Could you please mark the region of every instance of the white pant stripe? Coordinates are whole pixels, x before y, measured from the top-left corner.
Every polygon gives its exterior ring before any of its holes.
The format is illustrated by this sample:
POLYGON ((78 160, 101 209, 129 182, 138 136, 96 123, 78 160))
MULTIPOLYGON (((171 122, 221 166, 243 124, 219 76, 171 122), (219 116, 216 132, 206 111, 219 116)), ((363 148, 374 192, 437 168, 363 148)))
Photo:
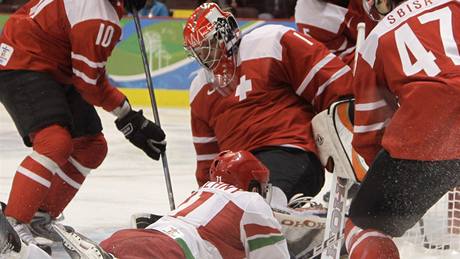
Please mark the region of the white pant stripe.
POLYGON ((353 244, 352 247, 349 252, 349 256, 352 257, 352 254, 354 250, 361 242, 367 238, 372 237, 377 237, 390 238, 382 233, 375 231, 370 231, 372 232, 368 232, 359 237, 353 244))
POLYGON ((91 168, 86 167, 82 165, 76 160, 72 157, 69 157, 69 161, 84 177, 88 176, 91 171, 91 168))
POLYGON ((351 241, 355 235, 359 233, 359 232, 363 230, 362 229, 356 226, 355 225, 349 233, 346 239, 345 244, 347 251, 351 248, 350 245, 351 245, 351 241))
POLYGON ((213 153, 215 154, 207 154, 201 155, 197 155, 197 161, 205 161, 214 160, 215 157, 217 157, 218 153, 213 153))
POLYGON ((81 186, 82 185, 72 179, 68 176, 60 169, 59 168, 56 172, 59 177, 67 183, 74 188, 78 190, 81 186))
POLYGON ((54 161, 47 157, 38 153, 39 152, 33 151, 29 156, 35 161, 44 167, 54 175, 56 170, 60 167, 54 162, 54 161))
POLYGON ((19 166, 17 170, 17 172, 22 174, 27 177, 44 186, 48 188, 51 186, 51 182, 44 178, 29 170, 23 167, 19 166))

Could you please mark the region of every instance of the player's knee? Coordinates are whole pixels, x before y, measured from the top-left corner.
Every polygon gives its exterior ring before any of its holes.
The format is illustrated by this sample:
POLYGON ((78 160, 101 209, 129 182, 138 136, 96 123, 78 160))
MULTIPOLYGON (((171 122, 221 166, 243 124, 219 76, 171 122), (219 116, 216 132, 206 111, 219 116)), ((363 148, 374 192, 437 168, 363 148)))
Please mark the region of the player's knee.
POLYGON ((91 169, 97 168, 104 160, 107 154, 108 148, 106 140, 103 134, 101 133, 91 136, 87 136, 75 139, 74 142, 74 151, 71 156, 78 161, 82 165, 91 169))
POLYGON ((72 138, 69 131, 65 128, 59 125, 55 124, 39 130, 33 134, 33 149, 40 154, 45 156, 54 161, 57 165, 61 166, 65 164, 70 156, 73 150, 72 138))
POLYGON ((350 219, 348 219, 346 225, 345 230, 346 246, 350 259, 399 259, 399 253, 397 248, 391 237, 384 234, 378 231, 371 229, 362 229, 354 225, 350 219))

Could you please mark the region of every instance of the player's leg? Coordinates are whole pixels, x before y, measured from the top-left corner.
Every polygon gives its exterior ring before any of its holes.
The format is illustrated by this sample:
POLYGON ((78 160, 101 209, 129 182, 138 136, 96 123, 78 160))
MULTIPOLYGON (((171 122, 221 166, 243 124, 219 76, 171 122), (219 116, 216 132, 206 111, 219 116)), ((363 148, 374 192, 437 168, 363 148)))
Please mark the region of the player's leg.
POLYGON ((302 193, 303 195, 313 197, 319 192, 324 184, 324 169, 315 154, 297 149, 293 148, 275 147, 271 147, 253 151, 254 155, 270 170, 270 181, 272 185, 280 188, 285 194, 288 200, 297 193, 302 193))
MULTIPOLYGON (((20 226, 24 223, 29 223, 48 193, 52 179, 59 166, 66 162, 72 151, 72 139, 68 129, 72 123, 72 116, 65 96, 65 92, 61 85, 55 81, 47 74, 29 71, 1 71, 0 76, 1 83, 0 88, 0 99, 12 118, 26 146, 33 146, 33 152, 22 161, 17 170, 10 193, 8 205, 5 211, 5 215, 10 218, 15 228, 20 234, 28 228, 20 226)), ((35 240, 26 238, 30 241, 35 240)), ((27 233, 23 233, 25 237, 27 233)))
POLYGON ((32 230, 36 235, 45 237, 54 241, 60 241, 60 238, 51 227, 51 222, 58 217, 73 198, 83 183, 88 174, 99 166, 107 155, 107 143, 101 131, 102 127, 100 119, 94 107, 83 100, 79 93, 72 87, 68 86, 66 93, 67 99, 71 110, 73 121, 71 131, 73 148, 72 152, 66 161, 60 165, 60 171, 53 177, 49 191, 46 197, 43 201, 40 207, 41 213, 37 213, 30 224, 32 230))
MULTIPOLYGON (((350 221, 347 225, 347 249, 355 248, 356 252, 360 251, 359 247, 369 247, 369 242, 375 242, 382 244, 374 239, 386 238, 384 242, 389 250, 393 251, 390 237, 398 237, 415 224, 433 204, 437 202, 446 192, 460 183, 460 177, 458 173, 460 166, 460 160, 440 161, 424 161, 404 160, 392 158, 389 153, 383 150, 378 155, 365 178, 360 190, 352 202, 350 210, 350 221), (363 238, 353 238, 370 230, 383 235, 375 237, 371 234, 363 235, 363 238)), ((364 254, 350 254, 351 258, 371 258, 362 256, 364 254)))
POLYGON ((100 245, 103 249, 118 258, 151 258, 164 259, 175 258, 179 259, 183 258, 187 258, 184 251, 175 240, 159 231, 151 229, 127 229, 115 232, 112 236, 107 239, 102 241, 100 245))

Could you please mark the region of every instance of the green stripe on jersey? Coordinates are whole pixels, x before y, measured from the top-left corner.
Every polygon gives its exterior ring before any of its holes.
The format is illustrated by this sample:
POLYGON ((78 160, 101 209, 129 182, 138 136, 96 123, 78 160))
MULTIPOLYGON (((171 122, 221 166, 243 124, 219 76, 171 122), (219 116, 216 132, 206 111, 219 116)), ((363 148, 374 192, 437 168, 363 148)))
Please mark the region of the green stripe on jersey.
POLYGON ((186 258, 187 259, 195 259, 190 249, 186 243, 182 238, 175 238, 175 240, 179 245, 182 249, 186 258))
POLYGON ((252 251, 267 246, 272 245, 282 240, 284 240, 284 237, 281 235, 275 235, 277 236, 272 236, 256 238, 248 241, 249 246, 249 250, 252 251))

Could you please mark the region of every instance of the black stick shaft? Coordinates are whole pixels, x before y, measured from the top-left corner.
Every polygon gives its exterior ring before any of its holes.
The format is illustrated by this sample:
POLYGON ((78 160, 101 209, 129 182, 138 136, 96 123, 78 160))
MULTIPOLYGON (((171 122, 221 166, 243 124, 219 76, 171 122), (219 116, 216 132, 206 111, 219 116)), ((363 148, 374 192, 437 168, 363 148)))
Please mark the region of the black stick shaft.
MULTIPOLYGON (((140 21, 137 10, 133 6, 133 10, 132 12, 136 29, 140 50, 146 76, 147 83, 154 117, 154 121, 156 125, 161 126, 155 95, 149 65, 146 52, 140 21)), ((175 209, 174 197, 172 187, 169 170, 167 159, 166 152, 162 152, 161 155, 165 180, 167 189, 170 208, 171 210, 175 209)))

